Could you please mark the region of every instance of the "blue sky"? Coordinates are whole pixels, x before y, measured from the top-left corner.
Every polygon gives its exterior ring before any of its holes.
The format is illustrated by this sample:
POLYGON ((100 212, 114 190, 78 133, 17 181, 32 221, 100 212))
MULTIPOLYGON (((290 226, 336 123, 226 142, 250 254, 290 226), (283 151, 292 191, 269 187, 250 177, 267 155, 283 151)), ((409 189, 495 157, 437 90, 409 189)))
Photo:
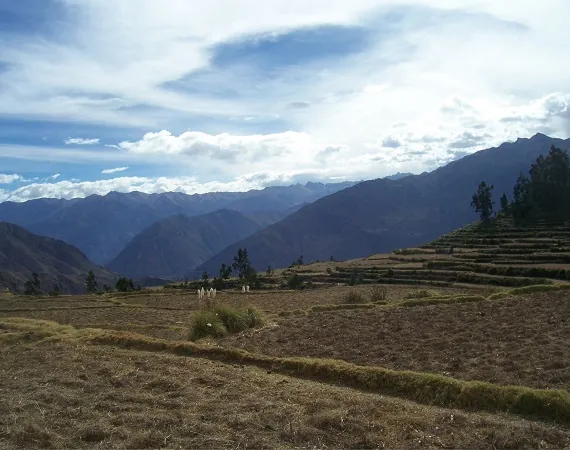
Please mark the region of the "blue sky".
POLYGON ((327 0, 213 0, 205 3, 172 0, 167 8, 152 0, 0 0, 0 200, 21 201, 42 196, 71 198, 118 190, 205 192, 216 190, 239 190, 299 182, 371 179, 399 172, 421 173, 478 150, 539 132, 566 138, 570 132, 570 61, 565 50, 570 34, 565 18, 570 16, 570 4, 564 0, 536 2, 471 0, 327 0))

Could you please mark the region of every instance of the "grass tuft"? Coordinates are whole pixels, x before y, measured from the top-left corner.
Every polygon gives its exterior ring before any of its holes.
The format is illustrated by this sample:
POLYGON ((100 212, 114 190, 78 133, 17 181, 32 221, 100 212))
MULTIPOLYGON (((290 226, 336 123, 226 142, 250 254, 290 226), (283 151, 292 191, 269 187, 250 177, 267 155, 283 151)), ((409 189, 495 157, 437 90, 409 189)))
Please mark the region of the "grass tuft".
POLYGON ((228 331, 221 318, 214 310, 203 310, 196 312, 192 317, 189 338, 191 340, 197 340, 208 336, 217 337, 221 337, 227 334, 228 331))
POLYGON ((241 308, 237 308, 227 305, 218 305, 210 309, 206 309, 196 312, 192 317, 190 328, 189 339, 194 341, 208 336, 215 337, 222 337, 228 333, 236 333, 249 328, 253 328, 263 323, 263 317, 260 311, 253 307, 241 308))

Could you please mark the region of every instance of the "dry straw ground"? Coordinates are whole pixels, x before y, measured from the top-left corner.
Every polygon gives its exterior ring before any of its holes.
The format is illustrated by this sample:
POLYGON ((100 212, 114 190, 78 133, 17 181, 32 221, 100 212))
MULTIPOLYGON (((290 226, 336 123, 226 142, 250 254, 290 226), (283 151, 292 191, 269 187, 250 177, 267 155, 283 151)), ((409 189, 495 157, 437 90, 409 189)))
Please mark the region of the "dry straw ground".
MULTIPOLYGON (((221 292, 217 300, 236 307, 248 302, 265 313, 265 326, 219 339, 206 339, 197 344, 188 342, 188 326, 198 307, 196 294, 158 289, 135 294, 46 298, 25 298, 4 294, 0 299, 0 448, 486 448, 570 448, 570 291, 551 286, 555 283, 566 284, 570 227, 542 227, 531 230, 501 229, 490 237, 472 227, 458 231, 422 248, 354 261, 318 263, 295 269, 316 288, 301 291, 267 290, 249 293, 221 292), (379 285, 387 285, 386 299, 372 298, 372 290, 379 285), (348 281, 356 271, 365 285, 335 286, 348 281), (442 254, 439 249, 454 246, 454 254, 442 254), (347 304, 347 293, 354 293, 357 303, 347 304), (528 288, 515 287, 528 284, 543 284, 528 288)), ((291 269, 275 275, 287 277, 291 269)))

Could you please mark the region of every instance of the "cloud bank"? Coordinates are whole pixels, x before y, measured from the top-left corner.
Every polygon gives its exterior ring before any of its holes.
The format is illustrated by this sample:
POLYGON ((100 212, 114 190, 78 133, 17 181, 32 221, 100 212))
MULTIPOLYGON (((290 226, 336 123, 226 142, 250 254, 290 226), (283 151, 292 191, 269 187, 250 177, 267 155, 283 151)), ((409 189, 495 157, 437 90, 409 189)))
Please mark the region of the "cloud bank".
POLYGON ((368 0, 260 1, 170 2, 168 8, 149 0, 46 0, 45 7, 25 11, 13 3, 13 13, 35 25, 33 30, 17 27, 0 33, 0 162, 13 164, 4 171, 21 173, 23 178, 46 162, 54 165, 49 169, 83 181, 78 183, 64 180, 15 188, 2 195, 22 199, 43 195, 64 197, 138 188, 160 191, 167 185, 188 192, 221 186, 246 188, 300 180, 370 179, 400 172, 421 173, 469 153, 540 132, 564 139, 570 135, 570 59, 566 57, 570 31, 565 18, 570 16, 570 3, 564 0, 533 2, 474 0, 368 0), (120 172, 112 168, 93 174, 92 167, 127 168, 132 177, 86 181, 92 177, 120 172))

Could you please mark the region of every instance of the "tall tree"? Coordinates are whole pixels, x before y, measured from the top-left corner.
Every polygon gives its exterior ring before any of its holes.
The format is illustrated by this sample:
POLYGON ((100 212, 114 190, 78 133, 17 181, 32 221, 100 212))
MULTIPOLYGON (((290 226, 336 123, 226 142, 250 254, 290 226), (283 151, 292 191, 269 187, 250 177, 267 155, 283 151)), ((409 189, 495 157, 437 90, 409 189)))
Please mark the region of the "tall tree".
POLYGON ((24 294, 27 295, 39 295, 41 292, 41 288, 40 284, 39 275, 37 272, 33 272, 32 275, 32 279, 27 281, 26 280, 24 294))
POLYGON ((232 265, 233 269, 237 271, 240 279, 244 278, 248 273, 251 266, 248 253, 246 248, 243 249, 239 248, 236 256, 234 256, 234 261, 232 265))
POLYGON ((230 277, 232 270, 233 270, 231 266, 227 266, 224 262, 223 264, 222 262, 219 273, 221 279, 227 279, 230 277))
POLYGON ((503 193, 500 199, 501 212, 506 215, 508 215, 509 211, 509 202, 506 193, 503 193))
POLYGON ((494 187, 493 185, 489 185, 484 181, 482 181, 479 186, 476 193, 472 195, 472 200, 471 205, 478 214, 479 212, 482 222, 488 222, 490 218, 493 211, 493 207, 494 203, 492 199, 492 191, 494 187))
POLYGON ((98 289, 96 278, 93 272, 94 271, 89 271, 86 282, 86 289, 88 293, 96 293, 98 289))

